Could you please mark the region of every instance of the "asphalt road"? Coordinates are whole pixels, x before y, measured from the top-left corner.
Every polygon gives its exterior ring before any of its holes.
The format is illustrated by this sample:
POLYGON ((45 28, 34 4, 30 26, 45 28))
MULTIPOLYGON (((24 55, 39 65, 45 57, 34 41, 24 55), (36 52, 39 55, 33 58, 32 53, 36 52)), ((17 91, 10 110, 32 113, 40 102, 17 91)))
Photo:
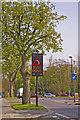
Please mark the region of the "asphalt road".
POLYGON ((2 117, 2 106, 1 108, 2 104, 2 99, 0 99, 0 120, 2 117))
MULTIPOLYGON (((78 105, 70 104, 64 102, 68 102, 68 99, 70 102, 70 99, 58 98, 39 98, 38 101, 38 103, 53 111, 54 111, 55 116, 51 116, 53 117, 60 116, 58 117, 62 116, 60 117, 71 118, 75 118, 73 119, 78 118, 80 117, 79 114, 80 110, 78 105)), ((31 99, 31 102, 36 103, 36 99, 31 99)), ((73 101, 72 98, 71 101, 73 101)), ((47 117, 49 117, 48 115, 47 117)))

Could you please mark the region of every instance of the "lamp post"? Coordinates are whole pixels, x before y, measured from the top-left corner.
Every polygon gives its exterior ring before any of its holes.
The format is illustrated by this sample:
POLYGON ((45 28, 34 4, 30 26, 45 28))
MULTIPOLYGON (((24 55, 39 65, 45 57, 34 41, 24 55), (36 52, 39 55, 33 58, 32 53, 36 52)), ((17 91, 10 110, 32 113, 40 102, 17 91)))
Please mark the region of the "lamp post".
POLYGON ((69 74, 69 60, 67 58, 68 64, 68 81, 69 93, 69 97, 70 95, 70 85, 69 74))
POLYGON ((71 57, 71 94, 73 91, 73 85, 72 74, 72 56, 69 56, 70 59, 71 57))
POLYGON ((59 64, 59 72, 60 84, 60 92, 64 93, 63 92, 62 87, 62 82, 61 75, 61 71, 60 67, 61 69, 60 63, 61 59, 58 59, 59 63, 58 66, 59 64))
MULTIPOLYGON (((74 103, 75 101, 75 79, 74 81, 74 103)), ((75 59, 74 61, 74 75, 75 73, 75 59)))

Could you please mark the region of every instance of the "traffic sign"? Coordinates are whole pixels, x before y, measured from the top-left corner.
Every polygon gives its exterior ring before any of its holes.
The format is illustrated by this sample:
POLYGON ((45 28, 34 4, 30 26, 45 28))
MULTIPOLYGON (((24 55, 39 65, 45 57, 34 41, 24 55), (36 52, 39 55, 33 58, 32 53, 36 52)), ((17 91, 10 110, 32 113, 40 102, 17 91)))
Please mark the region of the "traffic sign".
POLYGON ((42 65, 42 64, 38 56, 37 56, 33 63, 34 66, 38 66, 42 65))
POLYGON ((73 80, 77 79, 77 75, 76 74, 72 74, 72 78, 73 80))
POLYGON ((32 53, 32 76, 43 76, 43 54, 39 53, 32 53))

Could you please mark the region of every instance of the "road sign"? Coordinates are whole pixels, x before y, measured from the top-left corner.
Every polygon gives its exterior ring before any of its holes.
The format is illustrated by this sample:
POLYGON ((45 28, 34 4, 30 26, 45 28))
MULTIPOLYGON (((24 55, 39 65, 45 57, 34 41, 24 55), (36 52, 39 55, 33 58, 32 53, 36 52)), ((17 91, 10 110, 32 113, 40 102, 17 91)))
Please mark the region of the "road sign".
POLYGON ((34 66, 41 66, 42 64, 38 56, 37 56, 33 63, 34 66))
POLYGON ((72 78, 73 80, 77 79, 77 75, 76 74, 72 74, 72 78))
POLYGON ((39 53, 33 53, 32 56, 32 76, 43 76, 43 54, 39 53))

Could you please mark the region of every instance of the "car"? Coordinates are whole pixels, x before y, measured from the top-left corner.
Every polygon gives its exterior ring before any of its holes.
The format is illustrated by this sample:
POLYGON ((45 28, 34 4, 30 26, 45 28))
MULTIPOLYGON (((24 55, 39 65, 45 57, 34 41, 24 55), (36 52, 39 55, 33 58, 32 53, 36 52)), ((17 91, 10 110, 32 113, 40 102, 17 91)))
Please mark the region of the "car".
MULTIPOLYGON (((33 98, 37 97, 36 96, 35 92, 34 94, 31 94, 32 99, 33 98)), ((41 98, 43 96, 39 95, 38 94, 38 98, 41 98)))
POLYGON ((2 95, 0 95, 0 98, 2 98, 2 95))
POLYGON ((69 95, 64 93, 65 94, 60 94, 61 97, 69 97, 69 95))
POLYGON ((44 97, 55 97, 57 96, 51 93, 46 93, 45 92, 44 97))
POLYGON ((70 95, 70 96, 74 96, 74 93, 69 92, 71 93, 66 92, 67 95, 71 94, 70 95))
POLYGON ((2 98, 2 92, 0 92, 0 98, 2 98))

